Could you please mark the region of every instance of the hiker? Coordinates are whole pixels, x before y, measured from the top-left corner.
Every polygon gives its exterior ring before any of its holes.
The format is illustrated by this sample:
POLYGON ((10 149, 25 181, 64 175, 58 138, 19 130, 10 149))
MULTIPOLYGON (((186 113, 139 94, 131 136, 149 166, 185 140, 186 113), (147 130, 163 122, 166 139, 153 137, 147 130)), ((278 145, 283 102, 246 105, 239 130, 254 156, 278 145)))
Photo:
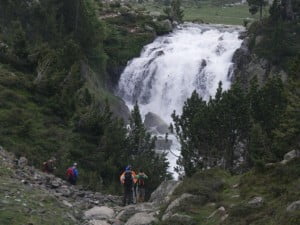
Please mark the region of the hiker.
POLYGON ((67 174, 67 180, 68 180, 70 184, 75 185, 76 185, 77 180, 78 176, 77 163, 74 163, 72 167, 68 168, 67 171, 66 176, 67 174))
POLYGON ((53 159, 51 159, 43 163, 43 172, 48 173, 53 173, 56 168, 55 169, 54 164, 55 160, 53 159))
MULTIPOLYGON (((137 180, 135 177, 136 177, 136 173, 133 169, 132 171, 132 167, 133 166, 130 165, 126 166, 125 170, 120 177, 120 180, 123 175, 124 177, 125 171, 130 170, 132 174, 133 178, 133 188, 132 186, 133 190, 132 192, 133 194, 132 199, 132 203, 137 203, 137 188, 136 184, 137 180)), ((121 182, 122 184, 122 181, 121 182)))
POLYGON ((145 198, 145 179, 148 179, 148 177, 141 169, 138 174, 139 175, 136 175, 138 191, 138 195, 137 202, 144 202, 145 198))
POLYGON ((134 176, 130 166, 127 166, 125 171, 124 171, 120 177, 120 180, 124 187, 124 192, 123 205, 126 206, 126 204, 132 204, 133 202, 133 189, 134 181, 135 177, 134 176))

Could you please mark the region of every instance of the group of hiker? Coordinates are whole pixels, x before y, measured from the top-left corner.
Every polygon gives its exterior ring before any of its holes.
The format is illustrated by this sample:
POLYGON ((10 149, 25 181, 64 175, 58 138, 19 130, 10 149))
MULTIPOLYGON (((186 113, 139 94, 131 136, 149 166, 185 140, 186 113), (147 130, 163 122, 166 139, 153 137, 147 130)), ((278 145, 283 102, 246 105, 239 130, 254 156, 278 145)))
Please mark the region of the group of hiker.
POLYGON ((123 205, 135 203, 144 202, 145 198, 145 180, 149 178, 148 177, 141 169, 137 175, 134 170, 133 172, 131 165, 130 167, 130 165, 126 167, 125 171, 121 174, 120 178, 120 182, 123 184, 124 188, 124 192, 123 205))
MULTIPOLYGON (((66 178, 69 183, 73 185, 76 185, 78 176, 77 163, 73 163, 73 165, 67 169, 66 174, 66 178)), ((51 159, 49 160, 44 162, 43 165, 42 171, 46 173, 53 173, 55 169, 56 169, 54 165, 55 161, 55 159, 51 159)))
MULTIPOLYGON (((124 206, 128 204, 139 203, 144 202, 145 198, 145 182, 148 178, 148 176, 141 170, 137 173, 133 170, 131 165, 127 165, 129 166, 126 166, 125 171, 121 174, 120 179, 120 181, 124 188, 124 195, 123 202, 124 206)), ((76 185, 77 181, 78 175, 77 163, 73 163, 73 165, 67 169, 66 174, 66 178, 68 182, 72 185, 76 185)), ((51 159, 43 163, 43 172, 48 173, 53 173, 55 169, 54 165, 55 161, 55 159, 51 159)))

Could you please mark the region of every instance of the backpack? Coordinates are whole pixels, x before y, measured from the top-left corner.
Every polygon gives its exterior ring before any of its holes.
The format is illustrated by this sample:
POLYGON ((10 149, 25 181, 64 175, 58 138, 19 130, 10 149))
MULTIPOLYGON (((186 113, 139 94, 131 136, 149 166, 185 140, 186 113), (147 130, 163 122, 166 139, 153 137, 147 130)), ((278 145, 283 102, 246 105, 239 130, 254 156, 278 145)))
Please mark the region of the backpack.
POLYGON ((74 172, 72 167, 71 167, 67 169, 67 173, 66 174, 68 178, 73 177, 74 177, 74 172))
POLYGON ((144 176, 139 176, 138 181, 138 186, 140 187, 144 187, 145 185, 145 183, 144 176))
POLYGON ((127 186, 131 186, 133 184, 133 180, 131 171, 126 171, 124 175, 125 179, 124 180, 124 184, 127 186))

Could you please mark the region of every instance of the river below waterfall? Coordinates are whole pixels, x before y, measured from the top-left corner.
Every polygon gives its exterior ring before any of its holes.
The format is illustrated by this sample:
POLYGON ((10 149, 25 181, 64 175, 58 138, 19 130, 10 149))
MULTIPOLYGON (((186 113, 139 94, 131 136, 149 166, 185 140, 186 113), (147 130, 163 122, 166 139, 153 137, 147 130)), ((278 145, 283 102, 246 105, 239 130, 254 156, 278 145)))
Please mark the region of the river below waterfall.
MULTIPOLYGON (((195 89, 204 99, 207 99, 215 94, 219 82, 222 81, 224 90, 230 88, 233 64, 232 59, 234 53, 241 45, 242 41, 239 37, 239 33, 244 29, 239 26, 211 25, 203 25, 187 23, 178 27, 170 34, 156 38, 153 43, 146 45, 143 49, 140 56, 128 62, 127 66, 120 77, 117 93, 125 101, 129 108, 137 101, 140 107, 141 113, 144 118, 147 113, 151 112, 155 114, 168 124, 172 122, 171 114, 175 110, 177 114, 181 113, 183 104, 191 95, 195 89)), ((177 156, 180 155, 180 145, 174 136, 168 135, 172 142, 167 156, 170 163, 170 172, 174 172, 177 156)), ((158 132, 153 134, 164 136, 164 134, 158 132)), ((178 175, 174 173, 175 179, 178 175)))

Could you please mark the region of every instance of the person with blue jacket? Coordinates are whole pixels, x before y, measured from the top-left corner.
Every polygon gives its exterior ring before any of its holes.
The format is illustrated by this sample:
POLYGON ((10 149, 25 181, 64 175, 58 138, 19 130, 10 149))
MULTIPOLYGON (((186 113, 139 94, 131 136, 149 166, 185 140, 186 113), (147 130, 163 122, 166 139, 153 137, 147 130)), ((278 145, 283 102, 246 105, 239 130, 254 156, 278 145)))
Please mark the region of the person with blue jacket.
POLYGON ((72 167, 68 168, 67 172, 66 176, 67 174, 67 180, 71 183, 69 184, 76 185, 77 180, 78 176, 77 163, 74 163, 72 167))

